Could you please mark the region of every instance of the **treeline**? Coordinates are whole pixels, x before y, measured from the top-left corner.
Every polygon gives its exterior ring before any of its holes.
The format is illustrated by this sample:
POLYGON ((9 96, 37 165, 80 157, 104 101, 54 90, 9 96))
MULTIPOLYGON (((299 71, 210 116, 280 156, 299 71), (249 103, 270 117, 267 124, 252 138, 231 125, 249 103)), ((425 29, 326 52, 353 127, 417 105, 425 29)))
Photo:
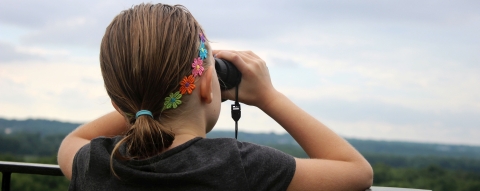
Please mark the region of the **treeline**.
POLYGON ((372 153, 361 153, 372 165, 379 164, 384 164, 396 168, 423 168, 431 166, 438 166, 444 169, 462 171, 475 173, 480 175, 480 159, 475 159, 463 157, 464 158, 454 157, 425 156, 407 156, 395 155, 372 153))
POLYGON ((0 154, 22 155, 43 156, 51 156, 57 153, 59 146, 61 142, 65 136, 65 134, 48 135, 44 136, 39 133, 13 133, 8 135, 4 134, 0 134, 0 154))
POLYGON ((6 132, 6 130, 12 133, 26 133, 24 132, 33 133, 40 133, 42 136, 56 134, 62 134, 66 135, 67 134, 80 125, 81 124, 75 123, 62 122, 51 120, 38 119, 16 120, 9 120, 0 118, 0 132, 6 132))
POLYGON ((480 191, 480 174, 470 172, 455 170, 449 170, 435 165, 419 168, 396 168, 383 164, 373 165, 374 173, 374 185, 379 186, 394 187, 409 188, 424 189, 438 191, 480 191))

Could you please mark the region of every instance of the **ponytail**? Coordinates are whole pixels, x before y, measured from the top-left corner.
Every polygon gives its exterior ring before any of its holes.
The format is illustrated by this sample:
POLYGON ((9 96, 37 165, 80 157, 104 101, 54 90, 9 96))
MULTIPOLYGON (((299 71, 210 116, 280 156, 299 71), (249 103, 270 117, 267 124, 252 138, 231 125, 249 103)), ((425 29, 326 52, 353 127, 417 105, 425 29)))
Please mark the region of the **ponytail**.
POLYGON ((124 138, 127 151, 129 155, 133 158, 147 158, 156 155, 164 149, 170 147, 174 139, 174 135, 171 129, 165 127, 158 121, 149 116, 143 115, 137 118, 134 123, 131 127, 127 132, 124 138))
POLYGON ((156 155, 165 149, 171 146, 173 141, 175 137, 173 132, 171 129, 164 126, 159 121, 154 119, 151 114, 149 115, 140 115, 139 117, 137 112, 137 116, 132 125, 121 140, 117 142, 114 148, 110 157, 110 167, 115 176, 119 177, 115 172, 113 167, 113 163, 114 157, 121 160, 142 159, 151 157, 156 155), (119 149, 122 144, 124 144, 127 152, 125 156, 119 153, 119 149))

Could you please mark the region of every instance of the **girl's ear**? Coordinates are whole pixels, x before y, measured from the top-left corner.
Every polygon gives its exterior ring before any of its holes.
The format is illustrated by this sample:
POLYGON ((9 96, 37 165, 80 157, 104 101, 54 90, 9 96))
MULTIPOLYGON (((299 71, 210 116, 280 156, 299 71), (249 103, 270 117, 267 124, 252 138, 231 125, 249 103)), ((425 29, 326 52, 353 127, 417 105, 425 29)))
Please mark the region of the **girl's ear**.
POLYGON ((204 71, 201 77, 200 78, 200 97, 202 102, 208 103, 208 104, 212 102, 213 97, 212 86, 212 81, 213 65, 210 65, 208 69, 204 71))

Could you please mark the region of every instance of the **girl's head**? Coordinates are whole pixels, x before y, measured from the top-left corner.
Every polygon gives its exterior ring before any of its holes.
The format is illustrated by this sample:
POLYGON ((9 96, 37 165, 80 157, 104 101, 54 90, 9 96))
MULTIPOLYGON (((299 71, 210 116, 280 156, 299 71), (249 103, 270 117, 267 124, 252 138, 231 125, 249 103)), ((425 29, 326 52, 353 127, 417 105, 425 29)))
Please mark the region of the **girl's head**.
POLYGON ((190 99, 195 92, 194 85, 202 77, 199 73, 203 67, 205 71, 214 68, 210 49, 201 27, 187 9, 180 5, 173 6, 161 4, 141 4, 122 12, 116 16, 107 28, 101 44, 100 59, 101 68, 106 90, 116 108, 123 114, 131 126, 122 141, 118 143, 113 152, 112 156, 117 153, 119 145, 125 144, 128 158, 146 158, 154 155, 171 145, 174 138, 173 127, 169 125, 171 121, 179 120, 182 115, 196 109, 189 106, 198 99, 190 99), (136 117, 136 113, 141 110, 149 110, 153 116, 145 115, 136 117), (201 54, 209 52, 206 58, 201 54))

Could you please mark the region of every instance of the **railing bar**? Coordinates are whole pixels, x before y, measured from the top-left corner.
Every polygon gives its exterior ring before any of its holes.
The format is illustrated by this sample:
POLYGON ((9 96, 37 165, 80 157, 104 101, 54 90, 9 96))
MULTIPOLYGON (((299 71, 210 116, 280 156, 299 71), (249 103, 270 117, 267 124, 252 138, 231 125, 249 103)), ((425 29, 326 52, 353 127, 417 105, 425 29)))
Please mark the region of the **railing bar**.
POLYGON ((10 186, 11 176, 11 172, 2 172, 2 187, 1 191, 10 191, 10 186))
POLYGON ((12 162, 0 161, 0 171, 5 172, 19 173, 32 174, 48 175, 55 176, 63 176, 63 174, 60 169, 58 165, 42 164, 29 163, 17 162, 12 162))

